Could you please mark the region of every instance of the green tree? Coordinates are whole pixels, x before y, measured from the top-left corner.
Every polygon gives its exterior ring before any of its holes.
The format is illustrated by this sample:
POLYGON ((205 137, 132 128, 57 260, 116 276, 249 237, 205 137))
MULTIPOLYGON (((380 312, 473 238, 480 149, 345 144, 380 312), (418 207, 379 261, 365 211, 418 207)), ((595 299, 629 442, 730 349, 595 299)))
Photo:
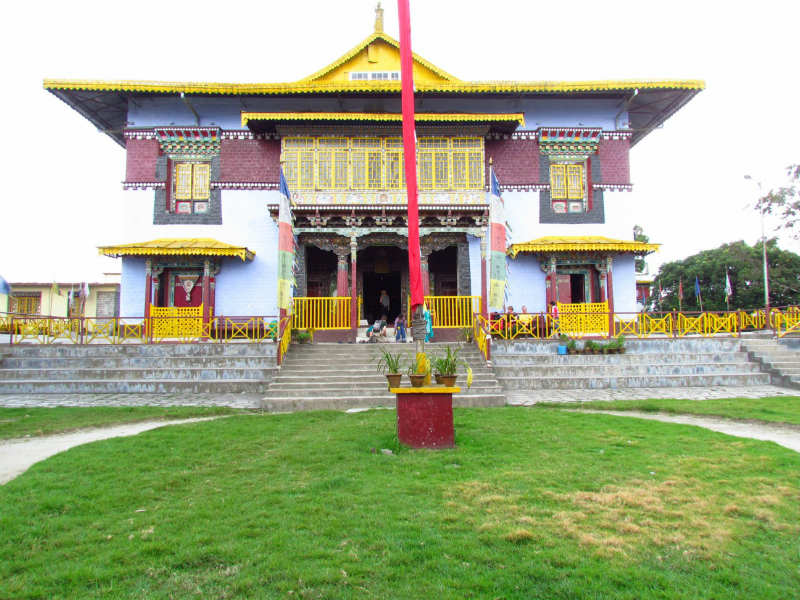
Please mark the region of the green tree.
POLYGON ((792 230, 793 238, 800 238, 800 227, 796 227, 800 221, 800 165, 792 165, 787 168, 787 184, 769 191, 765 196, 759 198, 755 206, 756 210, 765 214, 773 214, 778 216, 782 222, 775 230, 786 229, 792 230))
MULTIPOLYGON (((662 265, 655 279, 653 290, 649 303, 658 310, 659 306, 658 290, 660 284, 663 296, 660 300, 660 309, 665 311, 679 308, 678 294, 679 282, 683 281, 683 311, 699 311, 699 303, 695 295, 695 275, 699 279, 704 310, 726 310, 725 293, 726 269, 729 276, 733 293, 729 308, 750 310, 764 306, 762 249, 761 242, 751 247, 742 240, 723 245, 715 249, 703 251, 680 261, 675 261, 662 265)), ((800 255, 779 248, 775 239, 767 240, 767 251, 770 279, 770 303, 773 307, 800 304, 800 255)))

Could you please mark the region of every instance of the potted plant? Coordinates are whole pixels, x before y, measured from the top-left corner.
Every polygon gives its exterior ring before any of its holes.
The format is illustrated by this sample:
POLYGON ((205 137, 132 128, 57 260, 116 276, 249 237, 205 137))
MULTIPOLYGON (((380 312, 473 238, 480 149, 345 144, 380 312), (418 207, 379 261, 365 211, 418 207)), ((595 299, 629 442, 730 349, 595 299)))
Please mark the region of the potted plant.
POLYGON ((427 379, 429 382, 430 372, 430 362, 424 353, 419 353, 414 362, 409 366, 408 371, 409 378, 413 387, 422 387, 427 379))
POLYGON ((467 362, 458 360, 459 348, 454 351, 448 346, 446 355, 435 359, 434 366, 436 373, 436 379, 437 383, 450 387, 454 385, 457 378, 456 370, 459 363, 460 362, 467 366, 467 362))
POLYGON ((401 369, 402 355, 399 353, 392 353, 381 347, 382 356, 378 360, 376 365, 378 372, 384 373, 387 379, 389 389, 399 387, 402 377, 401 369))
POLYGON ((567 343, 567 350, 568 354, 572 355, 577 353, 577 344, 576 340, 572 339, 568 339, 570 340, 567 343))
POLYGON ((557 350, 558 355, 564 355, 568 354, 569 341, 570 339, 567 335, 563 334, 559 334, 559 341, 558 345, 557 350))

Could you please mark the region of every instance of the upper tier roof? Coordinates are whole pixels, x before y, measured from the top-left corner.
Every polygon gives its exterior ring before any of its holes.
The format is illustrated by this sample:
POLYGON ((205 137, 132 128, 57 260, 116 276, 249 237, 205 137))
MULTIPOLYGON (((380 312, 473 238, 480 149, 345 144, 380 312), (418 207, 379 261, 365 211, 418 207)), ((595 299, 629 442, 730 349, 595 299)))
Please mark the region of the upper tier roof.
MULTIPOLYGON (((299 96, 343 94, 354 96, 365 94, 391 96, 400 96, 400 80, 350 80, 351 73, 395 73, 400 71, 399 43, 381 30, 376 30, 351 50, 312 75, 291 83, 233 83, 77 80, 45 79, 44 88, 59 97, 119 143, 124 146, 123 130, 126 124, 129 99, 139 96, 191 95, 204 96, 299 96)), ((705 86, 703 81, 691 80, 538 81, 497 81, 473 82, 460 80, 414 53, 413 70, 416 96, 503 96, 507 95, 589 97, 596 96, 619 98, 621 110, 627 110, 633 134, 631 143, 636 143, 680 108, 705 86)))

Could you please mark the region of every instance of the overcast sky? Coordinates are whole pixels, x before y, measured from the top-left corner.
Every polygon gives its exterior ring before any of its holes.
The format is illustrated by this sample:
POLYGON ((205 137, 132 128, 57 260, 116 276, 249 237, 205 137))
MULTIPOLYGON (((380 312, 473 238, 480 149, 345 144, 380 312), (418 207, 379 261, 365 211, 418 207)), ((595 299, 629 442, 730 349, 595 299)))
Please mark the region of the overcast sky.
MULTIPOLYGON (((705 79, 708 88, 631 151, 632 193, 608 194, 609 201, 625 203, 651 240, 663 246, 651 259, 651 267, 735 240, 756 241, 760 234, 758 214, 745 206, 757 197, 757 185, 742 178, 748 173, 768 187, 782 184, 785 166, 800 161, 799 82, 796 68, 798 3, 764 1, 756 3, 679 1, 668 3, 574 1, 568 2, 435 0, 411 1, 413 50, 454 76, 467 80, 705 79)), ((267 2, 154 1, 104 2, 10 3, 5 10, 6 27, 0 43, 4 60, 2 105, 5 139, 1 149, 5 188, 0 215, 0 272, 8 281, 99 280, 103 272, 119 271, 118 261, 97 256, 97 245, 123 242, 121 222, 125 160, 123 149, 42 87, 42 78, 124 79, 186 81, 263 82, 293 81, 308 75, 334 60, 373 31, 375 0, 267 2)), ((398 39, 396 2, 384 0, 386 33, 398 39)), ((781 246, 798 251, 798 242, 782 238, 781 246)))

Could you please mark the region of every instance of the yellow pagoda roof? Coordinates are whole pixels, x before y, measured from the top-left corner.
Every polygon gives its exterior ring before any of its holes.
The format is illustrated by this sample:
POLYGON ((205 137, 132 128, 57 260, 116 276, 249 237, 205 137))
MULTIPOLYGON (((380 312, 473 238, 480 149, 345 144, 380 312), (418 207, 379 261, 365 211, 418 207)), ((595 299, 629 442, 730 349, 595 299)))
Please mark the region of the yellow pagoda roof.
POLYGON ((546 236, 530 241, 511 245, 506 253, 513 258, 519 253, 553 253, 583 251, 601 251, 623 253, 632 253, 638 255, 648 254, 657 251, 661 245, 628 240, 620 240, 599 236, 546 236))
POLYGON ((244 261, 253 259, 256 253, 243 246, 236 246, 208 238, 164 238, 144 242, 98 247, 100 255, 116 257, 129 256, 224 256, 237 257, 244 261))
MULTIPOLYGON (((241 117, 242 126, 247 126, 249 121, 306 121, 310 120, 351 121, 369 121, 402 122, 402 113, 370 113, 348 112, 242 112, 241 117)), ((415 113, 415 121, 426 122, 517 122, 521 127, 525 125, 524 114, 520 113, 415 113)))

